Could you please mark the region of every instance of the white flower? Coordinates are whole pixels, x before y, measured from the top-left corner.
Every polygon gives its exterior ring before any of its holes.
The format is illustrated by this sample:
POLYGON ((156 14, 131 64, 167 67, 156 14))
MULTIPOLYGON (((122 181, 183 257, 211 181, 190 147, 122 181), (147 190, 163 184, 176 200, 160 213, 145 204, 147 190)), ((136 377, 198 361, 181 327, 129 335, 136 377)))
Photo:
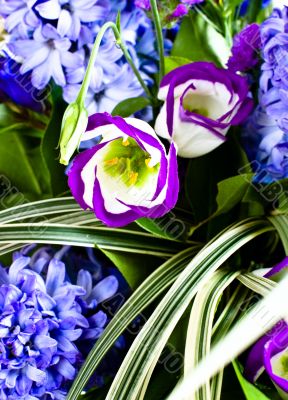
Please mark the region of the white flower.
POLYGON ((176 143, 178 150, 178 155, 189 158, 197 157, 210 152, 226 141, 226 135, 231 125, 236 125, 242 122, 248 115, 252 108, 252 102, 248 95, 248 85, 244 78, 224 69, 220 69, 208 62, 197 62, 177 68, 163 78, 158 96, 165 103, 160 112, 156 121, 155 130, 158 135, 176 143))

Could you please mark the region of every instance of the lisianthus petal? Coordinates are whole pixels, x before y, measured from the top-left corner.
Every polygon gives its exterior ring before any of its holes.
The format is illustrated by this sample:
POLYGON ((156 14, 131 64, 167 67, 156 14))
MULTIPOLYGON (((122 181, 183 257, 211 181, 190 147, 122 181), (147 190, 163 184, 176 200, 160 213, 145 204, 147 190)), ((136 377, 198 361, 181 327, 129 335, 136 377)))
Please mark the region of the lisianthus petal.
MULTIPOLYGON (((283 352, 287 354, 288 340, 288 329, 286 325, 286 329, 281 331, 266 343, 263 354, 263 358, 266 371, 270 377, 284 392, 288 393, 288 380, 284 377, 280 376, 274 372, 273 363, 273 357, 281 356, 283 352)), ((286 375, 286 373, 288 372, 284 371, 286 375)))
POLYGON ((264 367, 263 352, 265 344, 271 339, 267 336, 263 336, 253 347, 249 354, 246 364, 244 374, 245 372, 245 377, 251 382, 255 382, 264 371, 264 367))
MULTIPOLYGON (((92 201, 88 200, 88 204, 84 198, 85 188, 85 184, 82 178, 81 174, 84 168, 87 164, 93 157, 99 149, 97 146, 93 148, 85 151, 76 156, 70 169, 68 173, 68 183, 72 193, 75 198, 82 208, 85 209, 92 208, 92 201)), ((88 186, 92 186, 95 179, 95 171, 93 176, 89 178, 89 182, 87 182, 88 186)))
POLYGON ((283 269, 288 268, 288 257, 285 257, 283 261, 275 266, 270 270, 266 273, 264 277, 266 278, 270 278, 279 273, 283 270, 283 269))
POLYGON ((205 62, 195 62, 178 68, 169 73, 163 78, 159 92, 158 97, 166 102, 165 103, 156 121, 155 128, 158 135, 167 138, 171 137, 176 142, 179 155, 183 157, 196 157, 208 153, 225 141, 225 137, 231 125, 237 125, 244 121, 252 110, 253 104, 248 94, 249 88, 246 79, 230 71, 217 68, 214 64, 205 62))

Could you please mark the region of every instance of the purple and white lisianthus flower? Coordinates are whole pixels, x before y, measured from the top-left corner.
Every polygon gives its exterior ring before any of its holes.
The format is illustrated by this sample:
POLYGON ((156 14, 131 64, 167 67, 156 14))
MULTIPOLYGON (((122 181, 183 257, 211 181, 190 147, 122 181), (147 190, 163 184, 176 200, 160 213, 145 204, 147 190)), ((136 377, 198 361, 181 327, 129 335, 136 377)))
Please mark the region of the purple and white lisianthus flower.
MULTIPOLYGON (((244 373, 247 379, 253 383, 255 383, 265 370, 275 386, 281 398, 287 400, 288 398, 288 325, 286 321, 282 320, 270 330, 267 334, 260 338, 252 348, 248 356, 244 373)), ((260 274, 267 278, 278 281, 285 274, 287 274, 288 264, 288 256, 284 260, 272 268, 267 270, 260 270, 260 274)))
POLYGON ((149 124, 134 118, 111 117, 107 112, 103 114, 96 114, 90 117, 87 131, 82 138, 82 143, 100 136, 102 137, 100 143, 76 156, 68 173, 69 177, 68 181, 72 194, 83 209, 91 209, 99 219, 109 226, 116 227, 124 226, 141 217, 157 218, 162 216, 175 206, 178 196, 179 185, 178 181, 176 149, 172 142, 168 157, 164 147, 149 124))
POLYGON ((244 121, 252 110, 254 104, 249 96, 249 88, 246 79, 228 70, 221 69, 209 62, 196 62, 176 68, 166 75, 161 82, 158 98, 165 102, 156 120, 155 131, 160 136, 176 143, 179 156, 190 158, 200 156, 210 152, 226 141, 226 133, 232 125, 238 125, 244 121))

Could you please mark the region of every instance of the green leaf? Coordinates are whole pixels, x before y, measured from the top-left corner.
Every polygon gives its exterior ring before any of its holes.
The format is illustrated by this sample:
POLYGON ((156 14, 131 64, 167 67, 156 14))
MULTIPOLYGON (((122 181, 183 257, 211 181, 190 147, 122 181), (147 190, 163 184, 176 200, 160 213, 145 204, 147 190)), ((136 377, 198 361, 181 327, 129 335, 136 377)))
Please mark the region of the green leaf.
POLYGON ((228 333, 228 334, 219 341, 208 354, 187 377, 184 378, 168 398, 170 400, 177 400, 189 394, 192 396, 201 386, 207 382, 220 370, 231 362, 252 345, 287 314, 287 310, 286 303, 282 301, 287 292, 288 284, 288 277, 286 276, 265 298, 261 300, 246 313, 228 333), (270 310, 267 314, 262 314, 263 310, 270 310))
POLYGON ((247 191, 250 186, 250 182, 253 177, 253 174, 248 174, 244 175, 240 175, 229 178, 222 181, 218 183, 218 193, 216 199, 217 205, 217 209, 214 216, 222 214, 222 213, 226 213, 239 203, 240 203, 247 191))
POLYGON ((10 133, 1 137, 0 158, 0 169, 2 178, 10 182, 10 189, 8 189, 7 194, 16 192, 23 196, 22 203, 25 201, 23 194, 30 193, 32 198, 41 198, 44 193, 49 193, 49 183, 47 177, 46 171, 41 158, 40 149, 37 143, 35 144, 30 140, 20 133, 16 132, 10 132, 10 133))
MULTIPOLYGON (((193 303, 187 332, 185 353, 184 376, 189 374, 206 355, 210 351, 214 317, 221 297, 224 291, 236 278, 240 273, 240 271, 230 271, 223 269, 225 270, 216 271, 208 282, 198 292, 193 303)), ((210 382, 207 383, 195 393, 195 400, 205 399, 209 399, 210 387, 210 382)))
POLYGON ((271 217, 269 218, 270 222, 275 226, 282 242, 285 252, 286 256, 288 256, 288 231, 287 227, 288 223, 288 216, 286 215, 278 215, 280 216, 271 217))
POLYGON ((250 2, 249 3, 247 15, 247 16, 249 23, 255 22, 257 19, 258 14, 261 12, 262 8, 262 0, 254 0, 250 2))
POLYGON ((67 396, 67 400, 75 400, 79 396, 95 369, 99 364, 106 353, 116 340, 136 317, 168 288, 171 286, 177 277, 183 270, 196 253, 195 248, 190 248, 176 255, 162 265, 146 279, 140 287, 136 290, 125 304, 120 309, 116 315, 105 329, 105 330, 94 346, 77 376, 67 396))
POLYGON ((174 240, 187 239, 187 231, 188 229, 186 224, 173 213, 175 212, 168 212, 164 217, 155 219, 143 218, 136 221, 137 225, 149 232, 155 234, 153 235, 159 236, 163 238, 174 240))
POLYGON ((136 98, 131 98, 124 100, 117 105, 112 112, 113 117, 114 116, 120 116, 124 118, 128 117, 150 105, 150 101, 147 98, 143 97, 134 97, 136 98))
POLYGON ((14 114, 11 109, 10 109, 5 105, 7 104, 0 104, 0 127, 3 128, 4 128, 11 125, 16 123, 15 115, 14 114))
MULTIPOLYGON (((42 243, 57 244, 63 245, 66 244, 77 246, 90 247, 97 247, 102 250, 117 251, 167 258, 191 245, 196 245, 191 242, 184 243, 158 238, 148 234, 127 229, 116 229, 99 226, 80 226, 71 224, 61 224, 51 223, 43 216, 42 222, 36 223, 31 222, 19 224, 3 225, 0 230, 0 242, 42 243)), ((89 213, 87 218, 91 219, 89 213)))
POLYGON ((131 288, 135 290, 153 270, 159 266, 160 262, 158 258, 143 255, 140 258, 138 254, 132 254, 126 253, 124 254, 118 251, 109 251, 103 250, 104 254, 109 258, 120 271, 131 288))
POLYGON ((258 388, 249 382, 243 377, 241 368, 239 362, 235 361, 234 360, 233 365, 234 369, 240 384, 247 400, 269 400, 258 388))
POLYGON ((166 74, 179 67, 187 64, 191 63, 191 60, 187 58, 176 56, 168 56, 170 57, 165 57, 165 72, 166 74))
POLYGON ((224 66, 229 58, 230 51, 226 41, 222 35, 221 35, 197 13, 192 13, 184 18, 174 44, 172 51, 172 56, 184 57, 192 61, 211 61, 220 66, 224 66))
POLYGON ((124 400, 132 396, 136 398, 143 395, 148 380, 167 341, 178 322, 201 286, 210 279, 212 275, 227 259, 244 245, 261 234, 274 230, 271 225, 264 220, 256 220, 249 222, 245 222, 232 227, 219 236, 198 253, 181 274, 173 286, 166 294, 159 304, 134 341, 128 352, 124 361, 119 370, 107 396, 107 400, 118 399, 124 400))
POLYGON ((68 190, 67 179, 65 172, 65 167, 59 163, 59 152, 57 149, 58 144, 61 130, 62 120, 67 104, 63 101, 62 92, 58 87, 55 87, 52 92, 53 106, 53 110, 51 119, 44 136, 42 143, 41 149, 43 157, 45 161, 46 169, 49 174, 50 178, 50 182, 52 190, 54 196, 62 194, 68 190))
MULTIPOLYGON (((226 179, 237 176, 241 182, 241 175, 239 176, 239 171, 241 171, 244 186, 246 174, 251 172, 245 167, 249 164, 245 152, 239 143, 236 135, 231 135, 228 141, 212 152, 204 156, 189 160, 188 168, 186 173, 185 190, 188 201, 195 216, 195 222, 198 223, 210 217, 216 211, 217 207, 216 198, 218 190, 218 184, 226 179)), ((229 201, 230 193, 226 193, 229 201)), ((222 201, 222 197, 219 199, 222 201)))

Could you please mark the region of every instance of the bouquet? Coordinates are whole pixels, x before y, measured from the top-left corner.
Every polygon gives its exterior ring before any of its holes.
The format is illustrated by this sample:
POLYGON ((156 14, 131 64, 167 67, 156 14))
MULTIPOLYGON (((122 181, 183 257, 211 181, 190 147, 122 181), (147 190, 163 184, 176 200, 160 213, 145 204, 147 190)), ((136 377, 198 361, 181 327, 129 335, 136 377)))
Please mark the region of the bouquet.
POLYGON ((0 0, 0 373, 0 400, 102 400, 146 400, 288 399, 288 316, 286 300, 288 288, 288 30, 288 5, 284 1, 256 0, 0 0))

